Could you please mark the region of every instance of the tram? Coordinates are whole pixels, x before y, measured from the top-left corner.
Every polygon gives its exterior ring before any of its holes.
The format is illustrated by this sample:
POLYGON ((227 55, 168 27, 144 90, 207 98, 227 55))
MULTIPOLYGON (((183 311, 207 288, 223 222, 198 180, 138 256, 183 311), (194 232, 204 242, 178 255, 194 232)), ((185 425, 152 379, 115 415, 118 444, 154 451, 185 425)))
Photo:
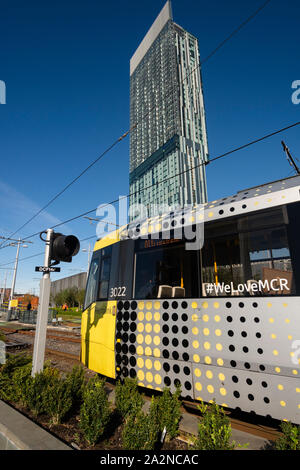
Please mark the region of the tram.
POLYGON ((160 390, 166 386, 173 390, 180 383, 182 397, 191 400, 215 401, 222 406, 300 424, 300 177, 296 176, 241 191, 234 195, 205 204, 199 211, 195 208, 155 217, 138 224, 133 222, 96 242, 90 264, 82 322, 81 360, 88 368, 110 378, 136 378, 140 386, 160 390))

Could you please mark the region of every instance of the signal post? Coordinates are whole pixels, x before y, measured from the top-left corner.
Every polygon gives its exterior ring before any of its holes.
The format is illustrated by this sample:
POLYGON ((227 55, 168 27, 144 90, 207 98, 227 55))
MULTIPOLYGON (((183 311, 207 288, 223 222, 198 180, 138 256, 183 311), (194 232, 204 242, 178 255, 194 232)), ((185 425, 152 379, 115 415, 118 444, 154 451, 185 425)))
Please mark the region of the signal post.
MULTIPOLYGON (((48 318, 48 314, 50 294, 50 288, 51 284, 50 277, 50 272, 44 272, 40 284, 40 296, 38 308, 37 321, 35 335, 33 355, 33 359, 32 376, 43 370, 45 351, 46 337, 48 318)), ((50 261, 50 247, 51 237, 53 233, 53 229, 48 229, 47 233, 45 250, 44 267, 48 269, 50 261)))
POLYGON ((55 260, 53 264, 57 264, 61 261, 67 262, 71 262, 73 257, 78 253, 80 246, 79 240, 74 235, 66 236, 60 233, 54 233, 52 229, 48 229, 46 232, 46 239, 41 238, 45 243, 45 251, 44 266, 40 267, 36 267, 36 271, 43 272, 43 276, 40 285, 40 299, 38 308, 37 321, 34 344, 32 374, 33 377, 43 370, 44 362, 47 329, 51 282, 50 279, 50 272, 56 271, 56 272, 60 271, 60 268, 54 268, 51 264, 51 260, 55 260))

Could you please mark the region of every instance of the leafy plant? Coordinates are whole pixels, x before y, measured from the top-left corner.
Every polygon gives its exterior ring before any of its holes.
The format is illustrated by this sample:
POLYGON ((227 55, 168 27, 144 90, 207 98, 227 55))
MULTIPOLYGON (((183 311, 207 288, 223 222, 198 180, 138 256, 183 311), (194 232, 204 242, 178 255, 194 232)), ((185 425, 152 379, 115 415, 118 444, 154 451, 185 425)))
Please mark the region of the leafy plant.
POLYGON ((198 434, 193 443, 193 449, 202 450, 233 450, 236 445, 235 441, 230 443, 231 433, 231 427, 229 419, 222 408, 214 402, 210 405, 206 405, 202 402, 198 407, 203 416, 202 420, 198 423, 198 434))
POLYGON ((176 392, 172 395, 169 388, 165 387, 161 396, 157 397, 154 401, 152 406, 157 407, 156 412, 158 417, 159 427, 161 432, 166 428, 168 438, 171 439, 175 438, 179 432, 179 422, 181 418, 181 414, 180 410, 181 404, 179 399, 181 392, 180 386, 176 388, 176 392))
POLYGON ((157 411, 157 407, 154 403, 154 399, 152 398, 151 406, 148 414, 146 414, 140 409, 133 413, 127 414, 127 416, 122 435, 123 448, 129 450, 153 450, 158 440, 160 427, 157 411))
POLYGON ((276 450, 300 450, 300 426, 295 426, 294 424, 293 426, 291 422, 282 422, 281 425, 281 429, 283 433, 283 435, 278 438, 275 443, 275 446, 276 450))
POLYGON ((31 380, 31 376, 32 364, 28 362, 28 364, 22 366, 15 369, 12 375, 12 383, 15 395, 15 400, 23 405, 26 405, 27 387, 27 382, 31 380))
POLYGON ((116 407, 121 416, 125 419, 128 414, 136 414, 142 407, 144 403, 143 399, 141 395, 138 390, 137 381, 129 378, 125 378, 124 382, 118 381, 115 390, 115 401, 116 407))
POLYGON ((17 355, 15 356, 8 356, 5 364, 0 367, 0 399, 2 399, 14 402, 17 401, 17 396, 15 386, 15 384, 12 379, 15 371, 30 363, 31 359, 30 357, 21 355, 17 355))
POLYGON ((84 368, 80 365, 76 365, 78 366, 74 366, 70 374, 67 375, 66 380, 67 383, 70 388, 73 402, 72 404, 73 408, 82 403, 85 384, 84 375, 84 368))
POLYGON ((46 411, 47 400, 49 396, 48 391, 49 388, 53 388, 53 382, 54 384, 59 376, 59 371, 50 367, 46 366, 43 371, 37 373, 34 377, 30 377, 24 384, 24 390, 25 404, 36 416, 46 411))
POLYGON ((60 374, 53 373, 49 375, 49 380, 47 384, 43 393, 42 399, 43 403, 43 408, 46 414, 50 416, 52 424, 59 424, 70 410, 73 403, 71 382, 61 377, 60 374))
POLYGON ((105 379, 99 379, 97 376, 91 379, 90 379, 83 393, 83 403, 80 410, 80 427, 86 439, 90 445, 94 445, 103 434, 110 419, 111 413, 110 406, 108 400, 107 394, 104 388, 105 379))
POLYGON ((57 306, 61 306, 66 303, 70 309, 71 306, 72 307, 78 307, 78 306, 82 307, 83 305, 85 293, 85 289, 79 289, 76 287, 72 287, 63 290, 57 293, 56 295, 51 297, 51 301, 57 306))

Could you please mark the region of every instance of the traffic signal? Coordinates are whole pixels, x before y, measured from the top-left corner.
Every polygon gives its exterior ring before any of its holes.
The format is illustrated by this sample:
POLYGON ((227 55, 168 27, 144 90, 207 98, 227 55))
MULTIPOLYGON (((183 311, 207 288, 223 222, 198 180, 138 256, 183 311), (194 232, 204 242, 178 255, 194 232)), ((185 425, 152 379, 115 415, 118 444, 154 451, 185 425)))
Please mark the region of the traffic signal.
POLYGON ((60 233, 53 232, 51 236, 50 243, 50 250, 49 261, 54 260, 57 264, 61 261, 66 262, 71 262, 73 257, 78 253, 80 248, 80 243, 76 236, 70 235, 66 236, 60 233))

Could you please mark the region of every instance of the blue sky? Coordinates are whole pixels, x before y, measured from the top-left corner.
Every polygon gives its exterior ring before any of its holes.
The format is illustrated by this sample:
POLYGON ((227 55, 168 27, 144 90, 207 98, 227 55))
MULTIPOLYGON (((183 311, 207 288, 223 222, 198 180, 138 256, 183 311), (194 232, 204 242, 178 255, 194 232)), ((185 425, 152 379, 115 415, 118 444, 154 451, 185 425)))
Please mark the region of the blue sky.
MULTIPOLYGON (((0 79, 6 82, 7 103, 0 106, 0 235, 7 236, 20 226, 129 128, 129 60, 163 5, 165 0, 100 2, 95 0, 26 0, 2 0, 0 4, 0 79)), ((299 38, 300 4, 298 0, 272 0, 267 7, 204 65, 202 72, 210 158, 299 120, 300 106, 292 103, 292 81, 300 80, 299 59, 299 38)), ((128 194, 129 140, 125 139, 118 145, 18 235, 24 237, 124 195, 128 194)), ((292 170, 285 159, 280 142, 284 138, 294 157, 300 157, 299 127, 207 166, 208 194, 210 200, 232 194, 238 190, 288 176, 292 170)), ((223 39, 262 4, 262 0, 248 2, 215 0, 172 0, 174 20, 198 38, 201 58, 205 58, 223 39)), ((34 267, 43 264, 43 255, 19 263, 16 290, 24 292, 39 286, 34 267)), ((96 228, 83 218, 60 228, 64 233, 73 233, 81 239, 94 235, 96 228)), ((53 279, 70 275, 87 267, 87 253, 81 252, 71 264, 61 263, 62 273, 52 275, 53 279)), ((3 286, 4 267, 12 268, 13 264, 3 265, 14 260, 16 248, 10 247, 0 250, 0 286, 3 286)), ((20 258, 43 252, 44 246, 35 236, 31 247, 21 249, 20 258)), ((10 286, 12 273, 9 269, 7 282, 10 286)), ((87 249, 89 241, 81 243, 87 249)))

